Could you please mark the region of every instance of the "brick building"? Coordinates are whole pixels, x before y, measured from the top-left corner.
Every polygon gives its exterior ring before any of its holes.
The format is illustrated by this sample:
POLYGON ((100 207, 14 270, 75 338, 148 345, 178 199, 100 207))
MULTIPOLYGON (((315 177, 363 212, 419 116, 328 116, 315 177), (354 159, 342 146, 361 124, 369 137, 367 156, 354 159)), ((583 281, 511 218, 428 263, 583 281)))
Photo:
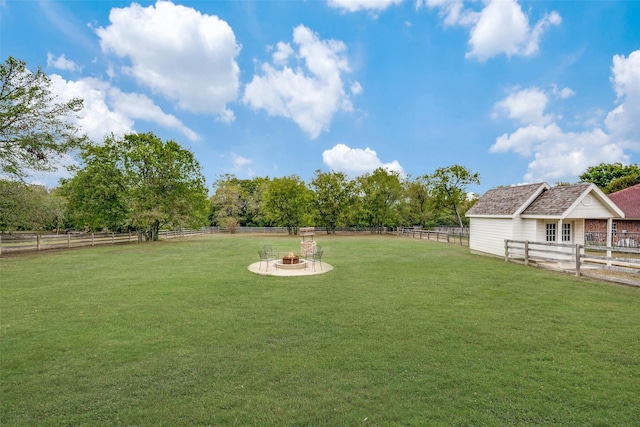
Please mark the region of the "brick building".
MULTIPOLYGON (((608 195, 609 199, 615 203, 625 214, 625 218, 615 218, 612 225, 613 243, 622 246, 632 246, 637 247, 640 243, 640 184, 636 185, 608 195)), ((605 220, 597 219, 587 219, 585 223, 586 240, 603 241, 603 236, 606 236, 606 232, 607 224, 605 220)))

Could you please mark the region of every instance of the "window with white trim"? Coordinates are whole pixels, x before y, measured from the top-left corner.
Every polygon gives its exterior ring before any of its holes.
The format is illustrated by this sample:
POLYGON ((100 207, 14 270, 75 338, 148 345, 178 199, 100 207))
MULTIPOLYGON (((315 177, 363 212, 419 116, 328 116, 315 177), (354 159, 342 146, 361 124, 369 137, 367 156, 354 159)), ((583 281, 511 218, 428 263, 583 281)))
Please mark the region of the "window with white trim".
POLYGON ((571 232, 571 223, 563 223, 562 226, 562 241, 565 242, 570 242, 572 241, 571 232))
POLYGON ((549 242, 555 242, 556 240, 556 233, 557 227, 556 223, 547 223, 546 226, 546 241, 549 242))

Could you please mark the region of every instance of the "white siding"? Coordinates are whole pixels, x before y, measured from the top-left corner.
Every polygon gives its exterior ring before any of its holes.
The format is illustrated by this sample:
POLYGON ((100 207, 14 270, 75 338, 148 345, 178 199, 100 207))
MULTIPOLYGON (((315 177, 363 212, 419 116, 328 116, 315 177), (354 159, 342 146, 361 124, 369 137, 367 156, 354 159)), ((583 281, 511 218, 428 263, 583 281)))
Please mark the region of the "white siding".
POLYGON ((555 220, 551 221, 547 221, 538 219, 533 221, 535 225, 532 242, 533 241, 540 242, 545 242, 546 240, 546 223, 549 222, 558 222, 555 220))
POLYGON ((470 218, 470 239, 469 243, 471 251, 481 252, 500 256, 504 256, 504 239, 513 239, 512 228, 512 224, 513 220, 509 219, 495 218, 470 218))
POLYGON ((577 218, 600 219, 606 219, 616 215, 611 211, 593 195, 589 195, 585 198, 591 198, 591 202, 588 206, 582 203, 578 203, 572 211, 568 213, 567 218, 577 218))
POLYGON ((584 219, 578 219, 574 221, 573 236, 573 243, 580 244, 584 245, 585 223, 584 219))
POLYGON ((514 226, 512 239, 516 240, 527 241, 536 241, 536 221, 529 219, 522 219, 516 218, 513 223, 514 226))

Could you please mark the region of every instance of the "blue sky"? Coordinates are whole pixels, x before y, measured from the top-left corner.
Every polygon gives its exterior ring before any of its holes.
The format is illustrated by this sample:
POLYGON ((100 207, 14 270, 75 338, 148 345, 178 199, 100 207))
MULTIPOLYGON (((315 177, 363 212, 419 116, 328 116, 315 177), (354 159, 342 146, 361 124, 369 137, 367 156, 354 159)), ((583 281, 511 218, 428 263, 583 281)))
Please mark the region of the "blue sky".
MULTIPOLYGON (((259 176, 277 177, 296 174, 308 182, 316 169, 342 171, 354 177, 382 166, 413 178, 456 163, 480 173, 481 185, 468 188, 478 194, 496 186, 532 182, 576 181, 587 167, 603 162, 640 163, 640 1, 473 1, 449 0, 209 1, 140 2, 108 1, 28 1, 0 0, 1 23, 0 46, 3 61, 10 55, 27 62, 28 68, 42 67, 52 80, 54 89, 62 98, 81 97, 86 103, 77 126, 97 143, 108 133, 153 132, 164 140, 173 139, 195 152, 209 185, 222 174, 230 173, 244 179, 259 176)), ((63 171, 33 178, 54 187, 63 171)), ((62 158, 60 164, 73 164, 74 158, 62 158)))

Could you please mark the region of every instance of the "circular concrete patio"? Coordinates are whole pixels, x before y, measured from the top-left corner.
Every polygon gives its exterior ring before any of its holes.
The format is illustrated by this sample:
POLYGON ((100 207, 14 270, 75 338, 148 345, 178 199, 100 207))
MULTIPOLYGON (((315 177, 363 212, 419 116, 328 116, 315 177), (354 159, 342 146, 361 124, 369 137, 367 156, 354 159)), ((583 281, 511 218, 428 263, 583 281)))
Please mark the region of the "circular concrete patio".
POLYGON ((248 270, 254 273, 262 275, 281 276, 286 276, 290 277, 299 276, 311 276, 326 273, 334 269, 332 265, 323 262, 321 267, 319 262, 315 267, 315 271, 313 265, 308 265, 304 268, 293 269, 283 268, 276 268, 275 263, 271 262, 268 268, 265 262, 257 262, 248 266, 248 270))

